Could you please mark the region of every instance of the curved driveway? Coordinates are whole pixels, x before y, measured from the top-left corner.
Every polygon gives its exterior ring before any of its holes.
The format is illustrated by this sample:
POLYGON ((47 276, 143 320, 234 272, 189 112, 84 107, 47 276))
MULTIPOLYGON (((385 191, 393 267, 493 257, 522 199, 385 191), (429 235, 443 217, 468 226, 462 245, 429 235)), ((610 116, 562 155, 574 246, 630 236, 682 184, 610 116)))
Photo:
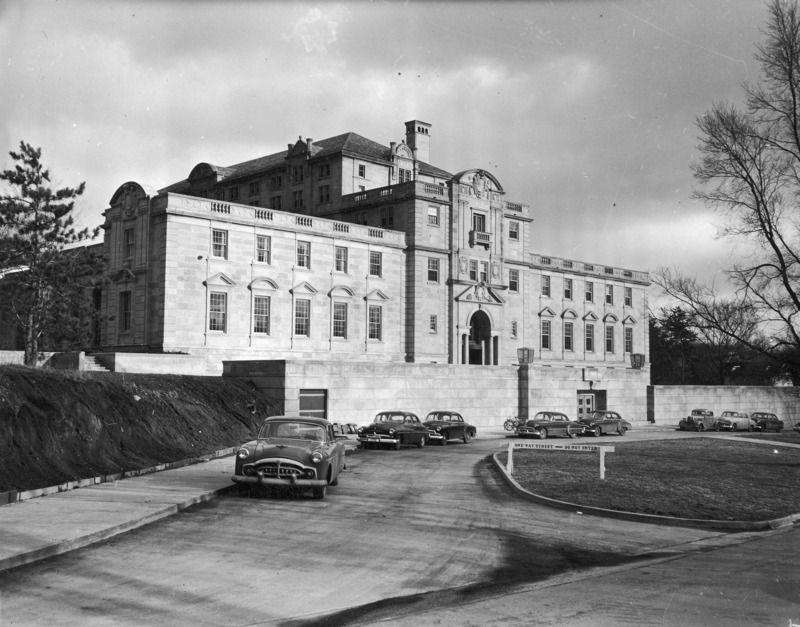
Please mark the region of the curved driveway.
MULTIPOLYGON (((637 585, 682 554, 706 556, 725 550, 741 556, 752 543, 798 536, 793 530, 768 533, 734 534, 633 523, 550 510, 518 499, 497 475, 489 456, 504 447, 505 440, 476 439, 471 443, 419 449, 358 451, 348 458, 348 469, 323 502, 304 496, 250 499, 229 495, 100 544, 0 574, 0 624, 199 624, 208 625, 373 623, 383 619, 398 624, 510 624, 613 624, 650 622, 629 604, 637 585), (592 608, 606 608, 610 613, 592 614, 592 608), (611 593, 612 603, 599 602, 611 593)), ((647 594, 661 622, 673 625, 666 601, 657 603, 652 589, 647 594)), ((783 615, 792 608, 791 593, 783 605, 771 605, 783 623, 799 616, 783 615)))

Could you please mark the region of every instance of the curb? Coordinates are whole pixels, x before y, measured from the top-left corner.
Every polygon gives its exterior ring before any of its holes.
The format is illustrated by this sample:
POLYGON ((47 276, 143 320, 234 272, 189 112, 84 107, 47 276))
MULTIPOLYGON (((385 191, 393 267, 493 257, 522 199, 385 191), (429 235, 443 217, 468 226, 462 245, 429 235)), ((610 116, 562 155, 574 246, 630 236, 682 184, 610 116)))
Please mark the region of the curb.
POLYGON ((629 512, 581 505, 549 498, 535 494, 525 489, 507 472, 506 468, 498 459, 499 452, 491 455, 495 465, 513 491, 524 498, 541 505, 580 514, 587 514, 635 522, 672 526, 733 531, 768 531, 792 525, 800 520, 800 513, 765 521, 736 521, 714 520, 682 518, 629 512))

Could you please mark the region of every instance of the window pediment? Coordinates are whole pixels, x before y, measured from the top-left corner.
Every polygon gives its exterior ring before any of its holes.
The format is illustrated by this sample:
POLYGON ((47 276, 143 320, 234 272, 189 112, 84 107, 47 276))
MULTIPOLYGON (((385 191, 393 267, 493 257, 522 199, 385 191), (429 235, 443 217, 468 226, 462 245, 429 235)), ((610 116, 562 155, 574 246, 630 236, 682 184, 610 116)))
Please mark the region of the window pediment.
POLYGON ((375 289, 365 296, 365 300, 369 301, 370 300, 377 300, 386 301, 390 300, 388 296, 385 293, 378 289, 375 289))
POLYGON ((593 321, 598 321, 598 319, 596 315, 592 312, 588 312, 583 318, 584 321, 595 322, 593 321))
POLYGON ((632 316, 627 316, 627 317, 623 319, 623 324, 632 325, 638 324, 637 323, 636 319, 632 316))
POLYGON ((566 309, 561 315, 562 318, 565 319, 573 320, 578 318, 577 314, 574 310, 570 309, 566 309))
POLYGON ((301 294, 317 294, 318 290, 309 283, 304 280, 293 287, 290 291, 291 293, 296 295, 301 294))
POLYGON ((329 291, 328 295, 331 297, 340 297, 351 298, 355 296, 355 293, 349 287, 342 285, 336 285, 329 291))
POLYGON ((236 282, 225 274, 226 273, 219 273, 215 274, 205 280, 203 284, 210 287, 231 287, 236 285, 236 282))
POLYGON ((615 323, 619 321, 618 317, 614 314, 611 314, 611 313, 604 316, 603 321, 607 323, 615 323))
POLYGON ((552 318, 556 317, 556 315, 554 311, 549 307, 545 307, 537 314, 541 317, 552 317, 552 318))
POLYGON ((250 290, 278 290, 279 288, 277 284, 271 279, 266 277, 255 277, 248 286, 250 290))

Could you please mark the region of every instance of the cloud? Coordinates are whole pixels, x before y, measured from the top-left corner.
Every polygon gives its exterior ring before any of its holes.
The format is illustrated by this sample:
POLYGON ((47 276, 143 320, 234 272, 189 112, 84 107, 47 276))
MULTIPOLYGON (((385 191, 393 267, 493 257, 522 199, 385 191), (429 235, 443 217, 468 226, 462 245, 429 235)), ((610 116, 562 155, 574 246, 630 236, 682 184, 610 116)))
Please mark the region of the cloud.
POLYGON ((324 8, 317 7, 301 7, 297 10, 302 14, 294 21, 290 32, 283 36, 288 41, 296 41, 301 42, 307 52, 313 52, 321 54, 325 54, 329 45, 337 42, 337 35, 340 25, 349 18, 349 10, 344 5, 324 5, 324 8))

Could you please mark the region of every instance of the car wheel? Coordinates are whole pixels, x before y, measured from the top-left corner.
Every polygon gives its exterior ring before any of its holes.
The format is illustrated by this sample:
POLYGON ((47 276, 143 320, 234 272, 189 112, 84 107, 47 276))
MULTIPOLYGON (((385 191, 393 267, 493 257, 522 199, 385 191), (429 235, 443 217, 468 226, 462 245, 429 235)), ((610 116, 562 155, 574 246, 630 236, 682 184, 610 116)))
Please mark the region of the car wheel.
POLYGON ((548 434, 546 429, 540 429, 538 437, 543 440, 547 438, 548 434))
POLYGON ((600 437, 601 433, 601 431, 600 427, 595 427, 592 432, 595 438, 596 437, 600 437))
POLYGON ((698 430, 702 432, 705 431, 705 425, 701 423, 698 428, 698 430))
POLYGON ((735 423, 733 423, 732 427, 732 431, 738 431, 738 425, 735 423))
MULTIPOLYGON (((331 486, 337 486, 338 484, 338 475, 332 480, 330 479, 330 475, 328 479, 328 484, 331 486)), ((332 470, 330 470, 329 473, 332 473, 332 470)))
POLYGON ((321 500, 325 498, 326 492, 326 487, 324 486, 322 487, 317 487, 313 488, 313 498, 319 500, 321 500))
POLYGON ((721 431, 720 430, 720 428, 719 424, 715 424, 715 427, 714 427, 717 432, 721 431))
POLYGON ((573 439, 577 437, 577 432, 571 431, 568 427, 567 429, 567 434, 569 438, 573 439))
POLYGON ((624 426, 620 426, 618 432, 618 433, 620 436, 624 436, 626 432, 626 430, 624 426))
POLYGON ((470 441, 471 436, 468 430, 465 430, 464 433, 463 438, 463 442, 467 445, 470 441))
POLYGON ((445 446, 447 443, 448 437, 446 433, 442 433, 442 438, 440 441, 440 446, 445 446))
POLYGON ((780 433, 782 429, 779 427, 777 428, 776 429, 776 433, 780 433))
POLYGON ((423 436, 419 441, 417 444, 418 448, 422 448, 425 446, 426 442, 426 438, 423 436))
POLYGON ((394 450, 400 450, 401 446, 401 441, 399 437, 398 440, 393 446, 394 450))

